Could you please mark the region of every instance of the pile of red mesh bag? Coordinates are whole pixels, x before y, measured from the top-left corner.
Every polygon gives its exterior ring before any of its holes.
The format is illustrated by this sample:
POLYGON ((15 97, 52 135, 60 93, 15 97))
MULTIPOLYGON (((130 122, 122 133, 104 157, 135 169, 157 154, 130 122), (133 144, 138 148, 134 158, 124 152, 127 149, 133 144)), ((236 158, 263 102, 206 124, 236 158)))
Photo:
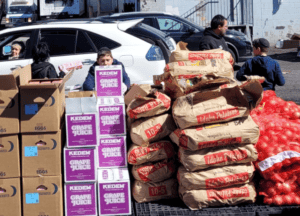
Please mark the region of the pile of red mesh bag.
POLYGON ((300 118, 300 106, 293 102, 287 102, 276 96, 275 91, 265 91, 261 102, 259 106, 251 112, 252 119, 260 126, 260 137, 255 147, 257 148, 258 154, 258 159, 255 165, 264 179, 259 183, 259 194, 264 196, 264 203, 268 204, 283 205, 300 205, 300 118))

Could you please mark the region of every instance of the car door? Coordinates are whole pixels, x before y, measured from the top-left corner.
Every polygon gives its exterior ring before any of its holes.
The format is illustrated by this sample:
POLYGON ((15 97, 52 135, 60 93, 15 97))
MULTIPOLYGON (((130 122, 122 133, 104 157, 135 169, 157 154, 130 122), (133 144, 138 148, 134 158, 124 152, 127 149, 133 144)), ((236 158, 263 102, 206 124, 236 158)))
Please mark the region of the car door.
POLYGON ((175 41, 177 44, 180 40, 181 41, 188 43, 188 48, 191 50, 198 50, 199 46, 199 37, 197 37, 198 33, 198 30, 187 24, 178 19, 171 17, 158 17, 156 18, 159 29, 160 30, 164 32, 169 34, 175 41), (196 31, 192 32, 191 33, 191 29, 193 29, 196 31))
POLYGON ((0 58, 0 63, 1 67, 0 74, 6 74, 11 72, 19 67, 23 67, 27 65, 32 63, 31 53, 32 45, 31 40, 34 36, 34 30, 27 30, 23 31, 16 31, 0 35, 0 51, 1 49, 0 58), (9 59, 10 55, 4 55, 4 47, 6 46, 10 46, 14 43, 16 43, 20 44, 22 48, 18 59, 9 59))
POLYGON ((59 66, 65 63, 70 63, 76 61, 82 61, 83 65, 82 69, 76 70, 71 78, 66 82, 66 86, 73 86, 77 84, 82 85, 87 75, 89 69, 96 60, 97 52, 96 48, 92 44, 83 31, 74 29, 65 29, 56 28, 50 29, 40 29, 39 41, 47 43, 50 50, 50 58, 49 62, 53 64, 58 74, 59 71, 58 66, 59 66))

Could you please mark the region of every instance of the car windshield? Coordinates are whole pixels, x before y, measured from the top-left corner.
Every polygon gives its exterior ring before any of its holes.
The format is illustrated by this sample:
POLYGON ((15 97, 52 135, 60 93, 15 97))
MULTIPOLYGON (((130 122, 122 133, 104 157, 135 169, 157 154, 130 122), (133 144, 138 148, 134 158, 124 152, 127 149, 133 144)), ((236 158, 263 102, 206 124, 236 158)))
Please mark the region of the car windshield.
POLYGON ((190 25, 201 30, 202 31, 206 30, 205 29, 204 27, 200 26, 197 24, 193 22, 186 18, 181 17, 176 15, 171 15, 177 18, 178 20, 182 20, 189 24, 190 25))
POLYGON ((33 11, 31 6, 10 6, 8 12, 10 14, 31 14, 33 11))

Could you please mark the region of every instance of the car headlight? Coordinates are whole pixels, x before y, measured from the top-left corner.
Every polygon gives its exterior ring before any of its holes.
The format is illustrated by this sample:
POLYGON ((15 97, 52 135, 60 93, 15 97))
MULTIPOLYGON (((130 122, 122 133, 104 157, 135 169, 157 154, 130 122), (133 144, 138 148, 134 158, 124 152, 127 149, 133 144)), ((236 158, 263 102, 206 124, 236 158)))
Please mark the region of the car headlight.
POLYGON ((32 22, 32 18, 28 18, 27 22, 28 20, 28 22, 32 22))
POLYGON ((6 23, 9 23, 10 22, 9 18, 6 18, 6 23))
POLYGON ((164 57, 161 49, 160 48, 160 47, 154 45, 153 44, 146 55, 146 59, 149 61, 155 61, 164 60, 164 57))
POLYGON ((166 39, 166 42, 168 46, 170 51, 173 52, 176 48, 176 43, 173 38, 169 37, 166 39))

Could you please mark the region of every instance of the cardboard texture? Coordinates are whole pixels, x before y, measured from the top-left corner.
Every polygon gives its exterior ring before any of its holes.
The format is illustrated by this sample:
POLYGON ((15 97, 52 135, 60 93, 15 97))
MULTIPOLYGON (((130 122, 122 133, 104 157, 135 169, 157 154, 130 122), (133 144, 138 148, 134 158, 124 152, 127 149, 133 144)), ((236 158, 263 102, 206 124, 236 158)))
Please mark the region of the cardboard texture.
POLYGON ((234 144, 236 145, 231 145, 204 149, 195 151, 187 150, 180 147, 178 153, 178 157, 180 161, 187 170, 190 171, 202 170, 211 167, 222 167, 226 165, 234 164, 238 164, 256 161, 258 157, 257 151, 253 144, 239 145, 241 144, 234 144))
POLYGON ((67 96, 67 98, 76 98, 80 97, 78 98, 85 97, 95 97, 97 96, 97 92, 95 91, 81 91, 77 92, 69 92, 67 96))
POLYGON ((170 135, 171 140, 179 146, 185 149, 188 149, 194 151, 202 149, 215 147, 220 146, 227 146, 232 144, 236 144, 257 143, 260 134, 259 127, 253 120, 250 116, 246 116, 226 122, 196 127, 189 128, 181 130, 182 129, 177 129, 173 132, 170 135))
POLYGON ((21 134, 22 140, 22 176, 26 177, 43 176, 58 176, 62 174, 61 163, 62 157, 61 159, 62 151, 62 138, 61 131, 56 132, 39 134, 21 134))
POLYGON ((293 40, 300 40, 300 34, 294 33, 291 38, 293 40))
POLYGON ((192 172, 187 171, 183 166, 180 166, 178 170, 177 178, 180 185, 189 190, 198 189, 214 189, 227 187, 231 187, 237 185, 248 183, 253 180, 255 169, 253 163, 245 163, 247 164, 230 165, 222 167, 210 168, 209 169, 192 172))
POLYGON ((254 184, 250 183, 251 184, 239 185, 235 186, 226 188, 215 189, 211 189, 207 190, 206 189, 194 190, 186 190, 183 186, 179 186, 179 196, 188 207, 192 210, 198 210, 207 207, 230 205, 234 206, 238 204, 245 203, 254 203, 256 199, 256 192, 254 184))
POLYGON ((143 84, 139 85, 132 85, 127 93, 126 92, 125 99, 125 104, 128 106, 131 101, 138 97, 145 97, 147 95, 151 92, 151 85, 147 84, 143 84))
POLYGON ((97 166, 96 149, 94 148, 88 148, 70 149, 66 149, 65 147, 64 152, 64 174, 65 182, 94 182, 97 180, 97 176, 96 167, 97 166))
POLYGON ((68 148, 77 147, 90 147, 97 146, 99 142, 98 139, 98 118, 97 107, 96 105, 97 101, 96 97, 80 97, 76 98, 66 98, 66 122, 67 146, 68 148))
POLYGON ((165 137, 167 136, 176 129, 176 126, 173 119, 171 115, 167 114, 163 114, 158 116, 141 119, 136 121, 131 125, 131 129, 130 134, 133 143, 140 145, 147 144, 161 140, 165 137))
POLYGON ((132 215, 131 202, 131 195, 129 173, 127 168, 112 168, 110 169, 107 168, 103 169, 98 169, 98 205, 99 215, 132 215))
POLYGON ((114 105, 98 105, 99 119, 99 136, 122 135, 126 135, 126 121, 125 104, 116 104, 114 105))
POLYGON ((16 77, 18 73, 16 71, 12 74, 2 75, 0 75, 0 135, 9 134, 15 134, 19 133, 19 91, 17 81, 17 77, 16 77))
MULTIPOLYGON (((39 132, 37 133, 52 132, 59 131, 63 119, 65 103, 65 90, 64 85, 67 80, 71 77, 74 71, 69 72, 63 79, 48 79, 52 82, 48 84, 30 84, 31 79, 31 65, 28 65, 20 70, 20 96, 21 118, 21 133, 39 132)), ((35 79, 34 81, 40 81, 35 79)), ((45 80, 39 80, 44 82, 45 80)))
POLYGON ((110 137, 100 137, 100 143, 97 150, 98 157, 98 161, 97 168, 104 168, 123 167, 127 167, 127 158, 126 153, 127 149, 126 140, 126 136, 112 136, 110 137))
POLYGON ((111 65, 109 66, 96 66, 95 69, 95 88, 97 92, 97 96, 100 97, 122 96, 123 96, 122 89, 123 78, 122 67, 121 65, 111 65))
POLYGON ((18 135, 8 135, 4 136, 0 136, 0 179, 5 178, 11 178, 20 177, 20 162, 19 143, 19 139, 18 135))
POLYGON ((182 129, 188 128, 194 126, 198 126, 215 123, 226 122, 239 117, 248 116, 251 109, 255 108, 261 99, 263 91, 261 84, 256 80, 251 80, 240 86, 231 86, 217 89, 213 91, 194 92, 188 95, 177 98, 173 105, 172 110, 173 117, 177 125, 182 129))
POLYGON ((134 144, 133 143, 128 151, 128 163, 134 165, 138 165, 149 162, 154 162, 159 161, 164 159, 168 159, 174 157, 176 153, 171 142, 167 141, 160 141, 158 142, 149 144, 148 146, 141 146, 134 144))
POLYGON ((96 183, 68 183, 70 184, 65 184, 64 189, 65 216, 97 216, 97 200, 96 183))
POLYGON ((21 195, 20 178, 12 178, 8 179, 1 179, 0 182, 0 205, 1 213, 0 211, 1 216, 21 216, 21 195))
POLYGON ((285 40, 283 41, 283 45, 282 49, 298 48, 300 45, 300 40, 298 39, 296 40, 285 40))
POLYGON ((136 165, 132 166, 132 174, 135 179, 144 182, 160 182, 172 177, 172 175, 176 172, 176 168, 174 160, 169 160, 165 159, 165 160, 153 163, 147 163, 139 165, 136 165))
POLYGON ((166 95, 156 90, 153 90, 150 94, 145 97, 139 97, 135 99, 128 105, 127 110, 127 115, 131 118, 138 119, 144 117, 150 117, 158 115, 166 112, 170 109, 171 103, 171 98, 166 95))
POLYGON ((148 183, 144 183, 140 181, 135 180, 132 187, 132 194, 137 203, 142 203, 146 202, 157 201, 163 199, 170 199, 177 198, 178 196, 178 183, 177 179, 172 178, 170 179, 156 183, 150 182, 148 183))
POLYGON ((62 180, 61 176, 49 176, 45 177, 23 177, 23 216, 38 216, 42 215, 53 216, 63 216, 63 203, 62 180))

